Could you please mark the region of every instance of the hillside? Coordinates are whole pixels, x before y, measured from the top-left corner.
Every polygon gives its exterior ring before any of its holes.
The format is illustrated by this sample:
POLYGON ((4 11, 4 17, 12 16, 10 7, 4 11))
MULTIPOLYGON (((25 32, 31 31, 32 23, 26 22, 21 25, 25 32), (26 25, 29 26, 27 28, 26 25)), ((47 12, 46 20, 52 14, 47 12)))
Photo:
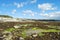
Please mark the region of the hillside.
POLYGON ((0 17, 10 18, 14 18, 12 16, 6 15, 0 15, 0 17))

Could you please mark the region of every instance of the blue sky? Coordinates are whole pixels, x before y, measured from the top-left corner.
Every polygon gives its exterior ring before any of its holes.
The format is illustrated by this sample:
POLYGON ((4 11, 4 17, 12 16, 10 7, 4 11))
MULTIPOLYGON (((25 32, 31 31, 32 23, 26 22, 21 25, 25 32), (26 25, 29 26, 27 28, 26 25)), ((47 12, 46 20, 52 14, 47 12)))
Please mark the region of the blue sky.
POLYGON ((0 0, 0 15, 7 15, 11 16, 15 18, 22 18, 35 19, 59 19, 60 17, 60 1, 58 0, 0 0))

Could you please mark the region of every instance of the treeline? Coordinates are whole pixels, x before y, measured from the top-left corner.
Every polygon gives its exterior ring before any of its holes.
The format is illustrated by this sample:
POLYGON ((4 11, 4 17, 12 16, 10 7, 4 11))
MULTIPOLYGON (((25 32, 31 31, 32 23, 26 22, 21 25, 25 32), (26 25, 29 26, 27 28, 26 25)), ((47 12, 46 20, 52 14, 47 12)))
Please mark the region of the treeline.
POLYGON ((39 21, 60 21, 60 20, 50 19, 32 19, 30 20, 39 21))
POLYGON ((0 17, 10 18, 14 18, 12 16, 4 15, 0 15, 0 17))

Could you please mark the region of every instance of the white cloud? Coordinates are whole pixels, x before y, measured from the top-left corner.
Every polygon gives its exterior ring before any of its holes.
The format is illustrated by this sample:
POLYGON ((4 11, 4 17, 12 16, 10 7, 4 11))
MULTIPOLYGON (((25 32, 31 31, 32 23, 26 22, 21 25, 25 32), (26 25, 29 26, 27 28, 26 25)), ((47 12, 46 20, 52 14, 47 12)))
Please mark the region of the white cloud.
POLYGON ((47 19, 59 19, 60 17, 60 11, 51 12, 47 13, 44 11, 52 10, 56 10, 57 8, 52 5, 54 4, 46 3, 44 4, 38 4, 38 8, 42 10, 42 11, 39 15, 47 19))
POLYGON ((29 0, 31 1, 21 2, 15 2, 12 4, 13 3, 10 4, 6 4, 4 3, 1 5, 7 7, 12 6, 17 6, 15 7, 20 8, 26 5, 33 4, 31 3, 36 3, 37 0, 29 0))
POLYGON ((14 5, 18 8, 20 8, 24 6, 24 3, 16 3, 15 1, 14 5))
POLYGON ((36 16, 34 15, 38 13, 31 11, 33 10, 25 10, 24 12, 23 10, 24 15, 29 14, 31 16, 36 16))
POLYGON ((43 4, 38 4, 38 8, 44 11, 47 10, 55 10, 56 8, 57 7, 53 7, 53 5, 49 3, 45 3, 43 4))
POLYGON ((35 16, 34 12, 33 14, 32 12, 31 16, 35 16))
POLYGON ((37 0, 32 0, 31 3, 36 3, 37 0))
POLYGON ((50 17, 60 17, 60 11, 56 12, 49 13, 50 17))
POLYGON ((16 9, 14 9, 13 11, 12 9, 12 14, 15 14, 16 13, 16 9))
POLYGON ((46 14, 40 13, 41 16, 48 16, 50 15, 46 14))
POLYGON ((42 13, 39 15, 45 17, 49 19, 50 18, 51 19, 53 19, 51 18, 56 19, 60 17, 60 11, 55 12, 47 13, 44 14, 42 13))

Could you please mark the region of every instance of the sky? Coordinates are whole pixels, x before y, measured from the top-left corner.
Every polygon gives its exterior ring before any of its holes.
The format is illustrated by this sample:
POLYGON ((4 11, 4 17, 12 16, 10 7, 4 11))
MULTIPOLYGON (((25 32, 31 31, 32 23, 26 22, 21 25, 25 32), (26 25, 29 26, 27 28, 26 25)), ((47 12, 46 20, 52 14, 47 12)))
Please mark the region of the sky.
POLYGON ((59 17, 60 19, 60 0, 0 0, 0 15, 7 15, 11 16, 15 18, 21 18, 34 19, 53 19, 60 20, 59 17))

